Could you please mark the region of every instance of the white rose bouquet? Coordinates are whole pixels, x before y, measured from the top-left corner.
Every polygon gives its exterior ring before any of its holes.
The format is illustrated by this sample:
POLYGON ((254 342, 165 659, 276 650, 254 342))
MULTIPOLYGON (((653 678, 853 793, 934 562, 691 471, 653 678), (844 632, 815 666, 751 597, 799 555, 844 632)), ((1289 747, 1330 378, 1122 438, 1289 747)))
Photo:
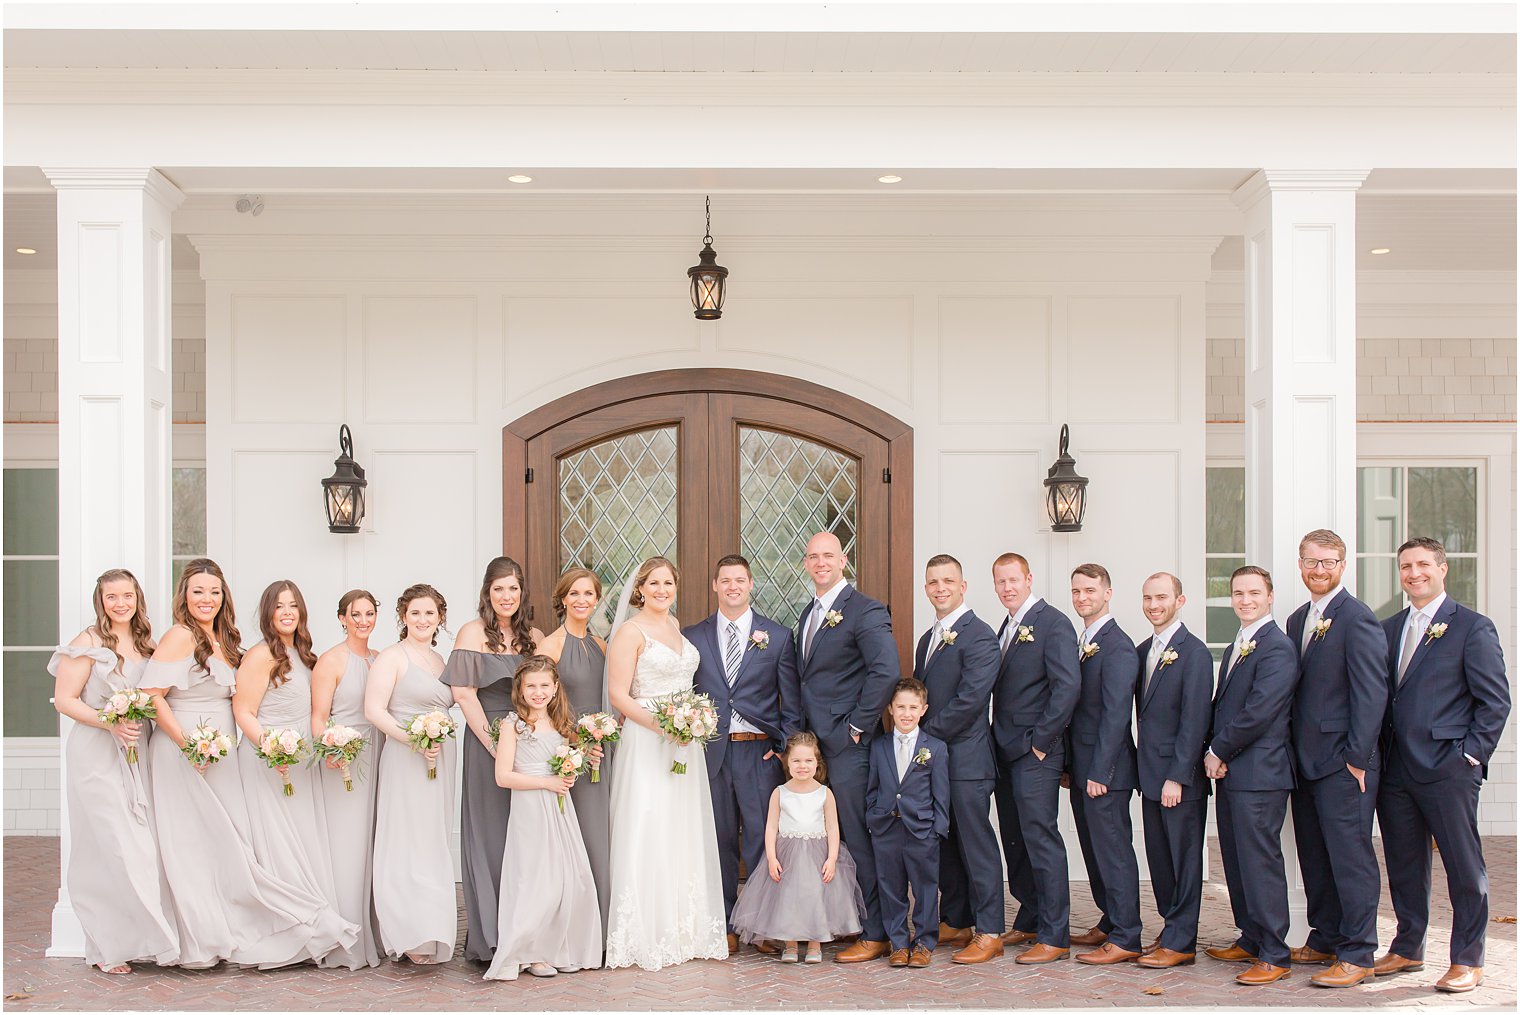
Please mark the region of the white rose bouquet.
POLYGON ((186 743, 180 750, 192 763, 198 766, 214 764, 229 755, 234 745, 231 737, 212 724, 202 720, 200 724, 186 733, 186 743))
MULTIPOLYGON (((595 712, 581 716, 576 722, 576 731, 582 750, 592 744, 606 745, 620 741, 620 727, 616 718, 607 712, 595 712)), ((590 781, 595 784, 600 782, 600 762, 590 761, 591 770, 590 781)))
MULTIPOLYGON (((579 748, 566 743, 561 745, 555 749, 548 760, 550 775, 563 778, 577 777, 585 771, 588 761, 583 751, 579 748)), ((556 794, 560 812, 565 813, 565 795, 556 794)))
MULTIPOLYGON (((407 738, 414 750, 421 752, 440 746, 448 739, 454 738, 457 733, 457 725, 445 711, 435 710, 414 716, 406 725, 407 738)), ((428 779, 437 779, 436 758, 428 762, 428 779)))
POLYGON ((326 727, 314 745, 314 752, 317 758, 334 761, 342 774, 345 791, 353 791, 350 767, 365 746, 367 741, 358 730, 351 727, 336 724, 329 718, 326 727))
POLYGON ((294 796, 294 788, 285 769, 304 760, 308 755, 309 745, 296 729, 265 729, 254 751, 270 768, 278 770, 283 782, 283 796, 294 796))
POLYGON ((662 732, 677 742, 676 757, 671 770, 675 774, 687 774, 686 749, 692 743, 704 744, 716 737, 718 729, 718 717, 710 696, 688 690, 654 699, 651 703, 651 713, 662 732))
MULTIPOLYGON (((112 693, 106 703, 97 713, 100 722, 109 727, 125 721, 135 722, 156 719, 156 709, 149 694, 139 688, 127 688, 112 693)), ((138 758, 135 743, 125 748, 127 764, 137 764, 138 758)))

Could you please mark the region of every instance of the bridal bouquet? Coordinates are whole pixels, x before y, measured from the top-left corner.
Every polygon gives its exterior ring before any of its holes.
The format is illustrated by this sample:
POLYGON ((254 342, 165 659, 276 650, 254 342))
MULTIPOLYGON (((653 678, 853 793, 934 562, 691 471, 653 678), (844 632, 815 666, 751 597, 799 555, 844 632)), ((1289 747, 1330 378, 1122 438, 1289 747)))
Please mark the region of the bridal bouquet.
POLYGON ((718 728, 718 717, 711 698, 707 695, 688 690, 654 699, 651 705, 651 712, 662 732, 677 742, 676 756, 671 770, 673 774, 687 774, 686 747, 693 742, 704 744, 716 736, 718 728))
MULTIPOLYGON (((606 745, 620 741, 620 727, 615 717, 605 711, 582 715, 576 722, 576 730, 582 750, 592 744, 606 745)), ((593 784, 600 782, 600 763, 592 760, 590 780, 593 784)))
POLYGON ((314 746, 315 756, 322 759, 334 761, 342 774, 345 791, 353 791, 350 767, 367 743, 360 731, 350 727, 336 724, 329 717, 326 727, 314 746))
MULTIPOLYGON (((550 775, 558 777, 577 777, 585 771, 588 761, 581 749, 566 743, 555 748, 548 760, 550 775)), ((565 795, 556 794, 560 812, 565 813, 565 795)))
POLYGON ((254 752, 272 769, 279 770, 283 783, 283 796, 294 796, 294 789, 289 779, 288 772, 283 770, 303 760, 307 755, 308 744, 296 729, 265 729, 254 752))
POLYGON ((186 742, 180 751, 195 765, 208 765, 213 764, 228 756, 234 746, 231 737, 221 731, 214 725, 204 721, 186 733, 186 742))
MULTIPOLYGON (((442 745, 446 740, 456 736, 457 725, 445 711, 435 710, 412 717, 406 727, 407 737, 413 748, 420 752, 442 745)), ((428 779, 436 779, 437 775, 436 758, 428 762, 428 779)))
MULTIPOLYGON (((97 714, 99 721, 109 727, 124 721, 136 721, 156 719, 156 710, 150 694, 137 688, 128 688, 113 693, 97 714)), ((128 764, 136 764, 138 759, 135 743, 126 747, 126 760, 128 764)))

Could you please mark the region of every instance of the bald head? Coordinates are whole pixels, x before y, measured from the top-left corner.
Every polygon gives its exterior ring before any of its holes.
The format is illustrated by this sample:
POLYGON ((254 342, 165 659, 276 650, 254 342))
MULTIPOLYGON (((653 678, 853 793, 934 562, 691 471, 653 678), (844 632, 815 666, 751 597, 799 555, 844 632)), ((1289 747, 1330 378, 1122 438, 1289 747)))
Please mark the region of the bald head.
POLYGON ((830 532, 824 531, 814 534, 808 541, 804 557, 804 567, 812 578, 815 588, 815 594, 820 596, 831 589, 842 580, 848 562, 841 543, 837 536, 830 532))

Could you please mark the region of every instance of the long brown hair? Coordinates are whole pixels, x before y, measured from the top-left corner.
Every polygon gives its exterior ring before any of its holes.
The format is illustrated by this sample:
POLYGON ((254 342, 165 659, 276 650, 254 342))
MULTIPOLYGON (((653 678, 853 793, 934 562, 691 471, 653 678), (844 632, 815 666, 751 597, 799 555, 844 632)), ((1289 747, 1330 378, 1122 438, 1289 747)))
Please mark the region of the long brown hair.
POLYGON ((201 574, 209 574, 220 582, 223 595, 222 604, 212 624, 217 642, 228 663, 235 669, 240 663, 243 653, 241 646, 242 637, 236 625, 234 607, 229 587, 219 566, 210 558, 196 558, 186 563, 174 595, 172 613, 174 622, 189 629, 194 639, 193 656, 198 667, 209 673, 209 662, 213 654, 213 647, 209 638, 190 614, 188 606, 188 585, 191 578, 201 574))
POLYGON ((431 638, 431 644, 436 647, 438 630, 446 630, 447 606, 445 599, 432 585, 424 583, 417 583, 405 589, 397 601, 396 609, 399 631, 398 641, 404 640, 407 636, 405 616, 411 601, 422 598, 431 598, 437 606, 439 613, 439 623, 431 638))
POLYGON ((546 655, 531 655, 520 664, 514 673, 512 695, 513 707, 520 719, 527 723, 532 707, 527 703, 523 689, 522 678, 528 673, 547 672, 554 678, 555 693, 548 703, 545 710, 551 724, 567 741, 575 741, 575 713, 560 680, 555 662, 546 655))
POLYGON ((653 556, 644 561, 639 567, 633 580, 633 588, 629 598, 629 605, 635 608, 642 608, 645 604, 645 600, 640 587, 646 582, 653 571, 663 567, 670 571, 679 593, 680 577, 679 572, 674 563, 664 556, 653 556))
POLYGON ((269 687, 279 687, 285 683, 292 666, 286 646, 275 626, 274 619, 279 596, 288 590, 293 596, 299 617, 292 641, 297 655, 309 670, 315 667, 317 660, 308 626, 308 612, 304 597, 295 583, 289 580, 277 580, 266 587, 261 596, 258 608, 259 627, 265 643, 274 662, 274 666, 269 675, 269 687))
POLYGON ((97 578, 93 594, 95 620, 91 630, 101 639, 102 645, 116 655, 118 672, 125 665, 125 659, 117 649, 118 640, 112 629, 112 623, 104 608, 103 585, 116 581, 130 581, 137 600, 137 607, 128 624, 133 645, 140 657, 145 658, 151 656, 154 646, 144 593, 138 581, 130 571, 118 568, 108 570, 97 578))
POLYGON ((520 590, 518 607, 510 619, 511 647, 518 654, 527 655, 533 652, 531 629, 524 608, 528 595, 525 575, 520 565, 509 557, 501 556, 494 559, 486 566, 479 595, 478 615, 484 626, 487 648, 490 653, 501 653, 507 646, 500 620, 491 601, 491 588, 496 581, 506 577, 516 577, 520 590))
POLYGON ((564 623, 566 616, 564 601, 574 584, 581 579, 591 579, 599 602, 603 596, 603 588, 600 578, 595 572, 583 567, 572 567, 564 572, 558 580, 553 591, 551 602, 560 624, 564 623))

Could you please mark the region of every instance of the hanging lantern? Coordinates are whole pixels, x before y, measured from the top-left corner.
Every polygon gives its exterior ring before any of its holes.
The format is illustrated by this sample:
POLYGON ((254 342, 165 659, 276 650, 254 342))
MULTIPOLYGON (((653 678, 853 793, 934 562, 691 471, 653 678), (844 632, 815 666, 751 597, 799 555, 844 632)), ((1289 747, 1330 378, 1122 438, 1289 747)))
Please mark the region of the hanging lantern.
POLYGON ((364 491, 367 485, 363 469, 352 458, 353 445, 349 427, 345 424, 340 427, 340 455, 335 461, 335 473, 322 481, 329 528, 332 533, 358 533, 365 512, 364 491))
POLYGON ((716 263, 716 253, 713 248, 710 224, 710 196, 706 200, 706 230, 703 247, 699 254, 699 264, 688 269, 690 284, 690 294, 696 320, 716 320, 720 318, 726 295, 726 281, 728 269, 716 263))
POLYGON ((1058 459, 1050 468, 1044 483, 1047 493, 1047 508, 1053 530, 1057 532, 1076 532, 1081 530, 1086 504, 1086 490, 1089 480, 1077 474, 1074 468, 1075 462, 1068 452, 1069 442, 1069 427, 1063 423, 1060 435, 1058 459))

